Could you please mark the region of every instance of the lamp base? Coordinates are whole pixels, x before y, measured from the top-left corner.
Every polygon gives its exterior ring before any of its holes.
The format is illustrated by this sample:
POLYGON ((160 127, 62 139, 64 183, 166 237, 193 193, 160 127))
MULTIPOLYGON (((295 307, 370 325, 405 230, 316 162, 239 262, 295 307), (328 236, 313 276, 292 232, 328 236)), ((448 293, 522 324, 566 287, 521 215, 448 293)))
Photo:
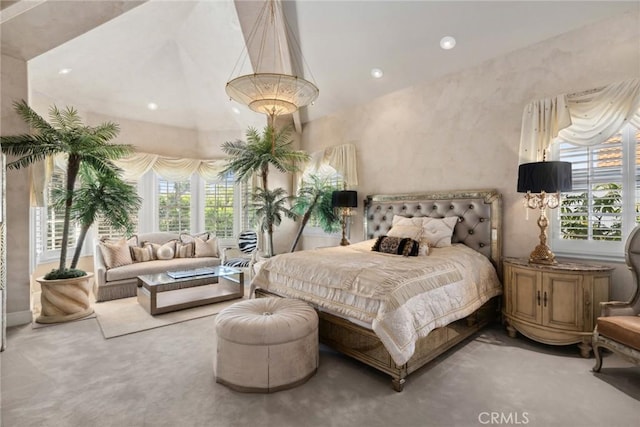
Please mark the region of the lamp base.
POLYGON ((550 249, 547 245, 538 244, 535 248, 531 253, 529 257, 529 262, 539 264, 553 265, 557 264, 554 253, 550 249))
POLYGON ((540 229, 539 237, 540 241, 531 253, 528 262, 533 263, 551 265, 557 264, 555 256, 547 244, 546 230, 548 225, 548 221, 546 215, 545 208, 541 206, 540 210, 541 214, 537 222, 540 229))
POLYGON ((343 237, 341 240, 340 244, 341 246, 345 246, 350 245, 350 243, 347 239, 343 237))

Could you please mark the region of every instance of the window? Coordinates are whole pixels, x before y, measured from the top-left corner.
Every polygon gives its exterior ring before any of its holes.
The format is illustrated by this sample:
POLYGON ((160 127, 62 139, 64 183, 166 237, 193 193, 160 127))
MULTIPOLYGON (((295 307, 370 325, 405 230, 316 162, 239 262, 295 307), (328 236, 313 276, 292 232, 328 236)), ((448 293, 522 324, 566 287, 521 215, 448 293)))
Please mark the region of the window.
POLYGON ((221 238, 233 238, 234 234, 234 203, 235 187, 232 175, 230 174, 224 180, 208 181, 204 184, 204 212, 205 230, 215 230, 216 235, 221 238))
POLYGON ((599 144, 586 147, 573 145, 559 140, 555 145, 556 159, 572 162, 573 191, 563 194, 562 204, 555 221, 552 236, 553 249, 557 254, 595 256, 603 258, 620 256, 626 237, 638 222, 638 216, 640 197, 640 131, 629 124, 615 135, 599 144))
POLYGON ((158 231, 187 232, 191 232, 191 184, 189 180, 185 181, 171 181, 160 178, 157 180, 158 210, 158 231))
MULTIPOLYGON (((64 208, 56 208, 52 202, 54 193, 64 189, 65 173, 62 169, 56 168, 52 174, 51 181, 47 189, 45 199, 46 207, 39 207, 34 209, 34 232, 36 261, 39 262, 54 260, 59 257, 61 248, 64 220, 64 208)), ((79 226, 71 222, 68 245, 70 252, 74 249, 80 230, 79 226)))
POLYGON ((251 228, 247 222, 248 217, 243 200, 248 191, 248 185, 236 183, 232 173, 225 178, 207 181, 197 174, 192 175, 190 179, 182 181, 171 181, 159 176, 151 170, 147 175, 143 176, 139 187, 143 203, 140 213, 139 232, 165 231, 191 233, 206 231, 212 231, 223 241, 223 245, 234 243, 239 232, 246 228, 251 228))
MULTIPOLYGON (((206 181, 197 174, 184 181, 175 181, 164 179, 150 170, 137 184, 139 194, 143 200, 141 208, 133 220, 137 223, 137 234, 157 231, 186 232, 213 231, 222 241, 223 246, 235 244, 238 233, 243 230, 253 228, 251 209, 246 208, 252 188, 247 184, 237 184, 232 174, 221 180, 206 181)), ((50 204, 45 207, 33 209, 32 224, 31 228, 34 256, 31 260, 33 268, 38 263, 54 261, 59 257, 63 220, 63 212, 50 204)), ((94 237, 103 236, 118 238, 122 236, 122 232, 115 230, 99 219, 92 228, 83 247, 83 255, 91 255, 93 248, 90 243, 94 237)), ((64 181, 64 171, 56 169, 47 190, 47 204, 55 188, 62 188, 64 181)), ((69 245, 72 252, 79 232, 79 227, 73 223, 69 245)))

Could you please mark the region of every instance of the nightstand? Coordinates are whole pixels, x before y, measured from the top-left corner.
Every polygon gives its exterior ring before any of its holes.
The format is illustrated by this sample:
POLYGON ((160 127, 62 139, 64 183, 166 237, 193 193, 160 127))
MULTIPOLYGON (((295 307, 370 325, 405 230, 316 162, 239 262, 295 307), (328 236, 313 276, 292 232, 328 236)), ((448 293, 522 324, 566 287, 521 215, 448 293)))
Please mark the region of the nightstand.
POLYGON ((532 264, 526 259, 507 258, 503 261, 504 273, 504 292, 505 304, 503 313, 507 328, 510 337, 516 337, 517 331, 536 341, 553 345, 565 345, 578 343, 582 357, 588 358, 592 349, 591 340, 596 319, 600 313, 599 302, 608 301, 613 267, 578 263, 559 263, 555 265, 532 264))

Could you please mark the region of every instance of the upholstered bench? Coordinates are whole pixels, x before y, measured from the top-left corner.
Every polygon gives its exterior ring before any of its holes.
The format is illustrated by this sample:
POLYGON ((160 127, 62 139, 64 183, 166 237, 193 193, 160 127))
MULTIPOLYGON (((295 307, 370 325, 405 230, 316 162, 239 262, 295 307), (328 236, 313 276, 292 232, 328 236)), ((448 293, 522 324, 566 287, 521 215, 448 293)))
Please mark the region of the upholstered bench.
POLYGON ((248 392, 272 392, 294 387, 307 381, 317 370, 319 358, 318 341, 318 318, 315 310, 306 303, 295 299, 277 298, 260 298, 239 302, 221 311, 216 317, 216 347, 213 364, 216 381, 237 391, 248 392))

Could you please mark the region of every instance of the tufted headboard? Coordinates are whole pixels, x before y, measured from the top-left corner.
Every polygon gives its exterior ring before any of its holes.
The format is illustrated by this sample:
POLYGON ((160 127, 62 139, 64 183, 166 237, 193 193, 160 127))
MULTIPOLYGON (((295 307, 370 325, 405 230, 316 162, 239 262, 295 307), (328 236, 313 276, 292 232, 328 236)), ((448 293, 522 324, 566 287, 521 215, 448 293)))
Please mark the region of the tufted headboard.
POLYGON ((489 258, 499 271, 502 247, 501 234, 501 195, 494 190, 476 190, 472 191, 454 191, 392 195, 372 195, 365 197, 364 222, 365 239, 369 239, 386 234, 392 225, 393 215, 399 215, 409 217, 428 217, 439 218, 457 216, 459 220, 455 227, 452 239, 453 243, 460 242, 476 250, 489 258))

